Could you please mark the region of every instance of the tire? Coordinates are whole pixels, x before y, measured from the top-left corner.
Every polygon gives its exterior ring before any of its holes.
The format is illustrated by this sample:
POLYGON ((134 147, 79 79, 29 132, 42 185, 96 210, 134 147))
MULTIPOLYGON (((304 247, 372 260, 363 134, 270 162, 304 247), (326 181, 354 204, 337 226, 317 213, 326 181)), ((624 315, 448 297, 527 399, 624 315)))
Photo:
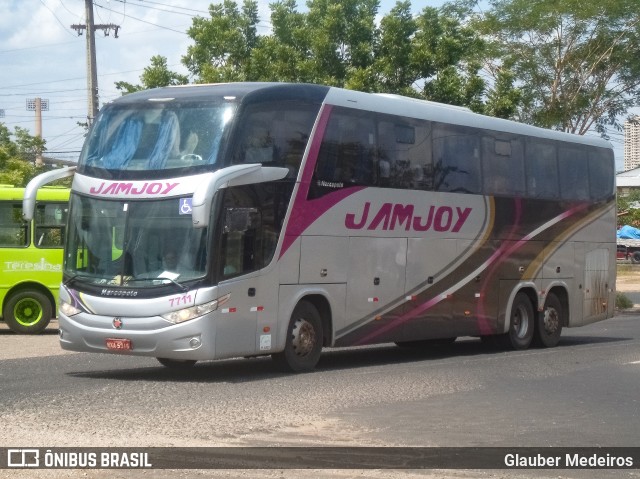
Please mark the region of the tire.
POLYGON ((162 365, 168 368, 175 369, 190 369, 196 364, 197 360, 180 360, 165 358, 156 358, 162 365))
POLYGON ((530 298, 524 293, 520 292, 515 297, 513 303, 510 316, 509 329, 507 333, 499 336, 499 340, 502 347, 506 349, 523 350, 529 347, 533 338, 535 326, 535 319, 533 307, 530 298))
POLYGON ((280 369, 290 372, 305 372, 313 370, 318 362, 322 351, 323 341, 323 334, 322 321, 319 312, 311 303, 302 300, 294 309, 288 328, 284 351, 271 355, 274 361, 280 369))
POLYGON ((633 264, 637 264, 640 263, 640 251, 635 251, 629 256, 631 257, 631 261, 633 264))
POLYGON ((44 294, 36 290, 22 290, 10 295, 5 303, 3 310, 3 317, 5 322, 12 331, 22 334, 37 334, 42 332, 48 325, 53 315, 53 307, 48 297, 44 294))
POLYGON ((562 304, 555 294, 549 293, 546 299, 544 310, 538 314, 535 327, 534 342, 537 346, 548 348, 556 346, 559 342, 565 318, 565 312, 562 304))

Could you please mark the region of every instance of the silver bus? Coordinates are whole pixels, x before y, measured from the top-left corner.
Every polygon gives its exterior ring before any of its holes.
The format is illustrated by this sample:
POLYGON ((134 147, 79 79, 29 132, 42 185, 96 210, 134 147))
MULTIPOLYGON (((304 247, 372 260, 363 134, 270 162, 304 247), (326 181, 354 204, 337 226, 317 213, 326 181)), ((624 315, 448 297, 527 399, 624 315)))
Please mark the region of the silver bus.
POLYGON ((316 85, 269 83, 238 83, 160 88, 127 95, 104 106, 90 132, 76 167, 43 174, 29 184, 23 212, 29 218, 38 187, 57 177, 74 175, 69 207, 59 321, 61 347, 67 350, 157 357, 167 367, 188 367, 202 360, 270 354, 285 370, 306 371, 316 367, 322 348, 392 342, 402 346, 426 348, 465 336, 481 337, 514 349, 556 346, 563 328, 579 326, 613 316, 615 303, 615 214, 614 155, 609 143, 597 138, 576 136, 475 114, 465 109, 391 95, 364 93, 316 85))

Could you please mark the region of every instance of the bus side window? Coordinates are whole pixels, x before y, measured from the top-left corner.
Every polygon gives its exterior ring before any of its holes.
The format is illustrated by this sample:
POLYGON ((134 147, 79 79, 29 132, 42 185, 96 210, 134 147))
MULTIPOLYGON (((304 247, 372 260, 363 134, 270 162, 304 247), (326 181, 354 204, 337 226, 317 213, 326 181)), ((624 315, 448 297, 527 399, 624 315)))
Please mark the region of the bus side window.
POLYGON ((218 274, 223 279, 227 279, 261 269, 268 265, 273 259, 282 224, 277 212, 279 205, 278 196, 282 189, 281 185, 264 183, 252 185, 234 187, 225 189, 219 226, 220 236, 220 263, 218 267, 218 274))
POLYGON ((65 203, 41 203, 36 205, 36 211, 34 219, 35 225, 35 245, 40 248, 62 248, 64 243, 66 220, 69 206, 65 203))
POLYGON ((279 103, 267 102, 248 106, 242 114, 240 122, 243 126, 237 139, 232 157, 232 164, 253 163, 259 163, 268 166, 285 167, 290 170, 288 178, 296 178, 302 159, 319 106, 296 102, 289 102, 279 103))
POLYGON ((453 125, 439 124, 434 125, 433 142, 434 172, 434 189, 441 191, 469 193, 481 193, 480 147, 476 129, 453 125))
POLYGON ((600 150, 590 152, 588 157, 589 161, 589 173, 591 198, 594 200, 604 200, 615 194, 615 188, 614 183, 613 170, 610 165, 613 161, 610 150, 598 149, 600 150))
POLYGON ((28 223, 22 219, 22 204, 2 203, 0 205, 0 247, 24 247, 28 246, 28 240, 29 236, 28 229, 28 223))
POLYGON ((329 120, 320 148, 310 191, 310 198, 320 197, 337 189, 353 186, 370 186, 374 184, 376 151, 376 139, 375 124, 372 115, 363 113, 359 111, 340 108, 335 108, 329 120))
POLYGON ((551 199, 558 198, 559 193, 558 174, 558 169, 556 151, 556 145, 548 141, 543 142, 532 138, 528 138, 526 144, 526 150, 525 159, 526 173, 527 193, 529 197, 551 199))
POLYGON ((522 141, 516 138, 511 138, 507 135, 501 135, 490 133, 482 137, 482 157, 484 188, 485 195, 512 195, 521 196, 525 194, 524 152, 522 141))
POLYGON ((433 170, 431 146, 431 122, 401 117, 393 117, 385 115, 381 119, 378 124, 379 141, 378 145, 378 175, 377 182, 378 186, 408 189, 429 190, 433 188, 433 170))
POLYGON ((559 150, 560 190, 562 199, 571 200, 586 200, 590 198, 589 185, 589 174, 584 174, 588 163, 588 157, 587 152, 578 147, 573 147, 561 146, 559 150))

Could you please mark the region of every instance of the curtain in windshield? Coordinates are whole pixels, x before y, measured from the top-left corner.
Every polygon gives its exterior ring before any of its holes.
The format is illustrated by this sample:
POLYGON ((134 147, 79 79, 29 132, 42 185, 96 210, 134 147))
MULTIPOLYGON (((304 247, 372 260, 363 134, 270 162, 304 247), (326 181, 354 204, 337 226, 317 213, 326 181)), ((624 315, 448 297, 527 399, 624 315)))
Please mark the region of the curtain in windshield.
POLYGON ((81 156, 79 165, 110 170, 162 170, 216 164, 224 131, 235 110, 235 105, 231 104, 218 105, 207 102, 178 102, 168 101, 150 104, 142 103, 109 106, 103 111, 91 132, 81 156))

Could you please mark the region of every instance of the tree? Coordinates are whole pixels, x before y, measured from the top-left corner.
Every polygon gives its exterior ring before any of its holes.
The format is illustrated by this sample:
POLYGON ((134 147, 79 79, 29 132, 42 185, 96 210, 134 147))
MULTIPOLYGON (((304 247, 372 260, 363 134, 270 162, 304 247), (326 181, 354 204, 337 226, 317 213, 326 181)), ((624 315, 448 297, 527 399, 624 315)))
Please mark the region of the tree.
POLYGON ((257 34, 258 14, 257 0, 244 0, 242 11, 233 0, 224 0, 223 4, 211 4, 209 8, 210 18, 195 17, 193 23, 187 32, 190 37, 194 39, 195 44, 188 47, 187 53, 182 60, 192 74, 202 82, 226 82, 247 80, 246 69, 249 62, 252 50, 257 46, 259 39, 257 34))
POLYGON ((607 127, 621 128, 619 117, 640 101, 640 57, 637 52, 640 36, 640 11, 636 0, 536 0, 490 0, 491 7, 477 24, 478 29, 492 40, 492 58, 489 64, 489 71, 513 74, 522 98, 516 116, 519 121, 579 134, 595 130, 606 136, 607 127))
POLYGON ((617 200, 618 222, 617 220, 617 229, 624 225, 631 225, 635 227, 640 227, 640 208, 637 207, 640 205, 640 190, 632 190, 630 194, 626 195, 618 195, 617 200))
POLYGON ((35 157, 36 151, 45 151, 45 141, 40 138, 29 135, 26 129, 18 127, 14 128, 16 133, 12 134, 4 124, 0 122, 0 183, 9 184, 16 186, 26 186, 29 180, 43 171, 41 168, 36 169, 35 164, 35 157), (12 136, 16 136, 16 140, 12 140, 12 136))
POLYGON ((414 17, 409 0, 397 2, 394 8, 377 23, 379 0, 308 0, 308 12, 298 12, 296 0, 279 0, 270 5, 272 33, 263 35, 258 34, 257 2, 245 0, 241 10, 233 0, 226 0, 221 4, 209 6, 209 18, 195 18, 188 33, 194 42, 182 60, 197 82, 253 81, 285 81, 317 83, 373 92, 393 93, 468 106, 477 111, 483 111, 486 85, 479 75, 484 42, 467 21, 471 13, 472 0, 460 0, 437 9, 428 7, 414 17))
POLYGON ((420 77, 426 81, 423 90, 423 98, 455 105, 466 106, 478 112, 484 111, 483 102, 486 86, 478 73, 481 67, 479 59, 485 47, 484 41, 472 27, 465 22, 471 12, 469 2, 462 2, 446 4, 439 9, 426 7, 417 18, 418 28, 414 41, 413 61, 419 68, 420 77))
POLYGON ((141 90, 165 86, 188 84, 188 77, 169 70, 166 57, 159 55, 151 57, 151 65, 145 68, 140 78, 142 85, 135 85, 123 81, 119 81, 115 83, 117 89, 125 93, 130 93, 141 90))
POLYGON ((343 86, 349 81, 349 77, 357 71, 364 69, 372 65, 376 34, 375 18, 378 12, 379 4, 377 0, 309 0, 307 4, 309 8, 307 16, 307 24, 311 37, 310 52, 315 72, 316 82, 330 85, 343 86))

